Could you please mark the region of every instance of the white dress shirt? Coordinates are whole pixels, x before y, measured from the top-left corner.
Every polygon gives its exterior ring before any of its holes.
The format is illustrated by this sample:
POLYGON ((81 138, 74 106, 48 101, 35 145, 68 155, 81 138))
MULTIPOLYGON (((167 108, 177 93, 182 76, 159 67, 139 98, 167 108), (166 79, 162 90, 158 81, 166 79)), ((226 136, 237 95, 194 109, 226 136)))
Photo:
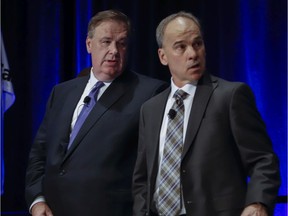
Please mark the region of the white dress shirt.
MULTIPOLYGON (((91 69, 90 74, 90 79, 89 79, 87 84, 81 97, 74 111, 74 112, 71 123, 71 130, 72 130, 80 113, 82 109, 85 104, 84 102, 84 98, 89 95, 90 91, 92 90, 95 85, 99 80, 96 79, 92 71, 92 67, 91 69)), ((97 96, 97 100, 101 97, 104 92, 112 82, 112 81, 108 82, 103 82, 104 84, 104 86, 100 88, 100 89, 97 96)))
MULTIPOLYGON (((183 102, 184 104, 185 109, 184 114, 183 137, 183 142, 184 144, 189 117, 193 101, 197 85, 197 83, 191 83, 187 84, 180 88, 177 87, 174 83, 172 79, 171 80, 171 91, 168 97, 168 99, 166 105, 164 116, 162 122, 162 123, 159 140, 159 158, 158 162, 159 166, 156 182, 155 188, 154 199, 157 206, 158 200, 158 196, 159 188, 158 188, 160 180, 160 173, 164 148, 167 129, 168 121, 168 115, 169 111, 172 107, 175 100, 173 97, 174 93, 179 89, 181 89, 187 93, 189 94, 185 99, 183 102)), ((186 214, 185 205, 184 207, 183 198, 183 193, 180 194, 182 194, 181 205, 182 208, 180 214, 186 214)))

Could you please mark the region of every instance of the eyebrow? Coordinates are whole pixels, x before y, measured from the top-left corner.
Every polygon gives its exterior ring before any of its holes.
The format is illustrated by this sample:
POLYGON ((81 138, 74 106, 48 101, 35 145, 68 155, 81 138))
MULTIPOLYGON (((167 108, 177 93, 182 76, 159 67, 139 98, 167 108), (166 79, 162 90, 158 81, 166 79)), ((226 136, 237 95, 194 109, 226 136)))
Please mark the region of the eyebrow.
POLYGON ((175 46, 179 44, 183 43, 184 40, 179 40, 181 41, 175 41, 177 42, 173 43, 173 46, 175 46))
MULTIPOLYGON (((201 40, 203 41, 203 37, 200 35, 196 37, 192 40, 192 42, 196 41, 201 40)), ((176 41, 173 45, 174 46, 178 44, 184 43, 182 42, 186 40, 178 40, 180 41, 176 41)))
POLYGON ((99 39, 101 40, 99 41, 111 40, 113 38, 109 37, 104 37, 99 39))
MULTIPOLYGON (((108 37, 106 36, 100 39, 101 41, 104 40, 113 40, 113 38, 112 37, 108 37)), ((126 40, 124 41, 128 40, 128 37, 122 37, 124 38, 119 38, 118 42, 119 41, 121 41, 126 40)))
POLYGON ((195 38, 193 39, 196 40, 203 40, 203 37, 200 35, 195 38))

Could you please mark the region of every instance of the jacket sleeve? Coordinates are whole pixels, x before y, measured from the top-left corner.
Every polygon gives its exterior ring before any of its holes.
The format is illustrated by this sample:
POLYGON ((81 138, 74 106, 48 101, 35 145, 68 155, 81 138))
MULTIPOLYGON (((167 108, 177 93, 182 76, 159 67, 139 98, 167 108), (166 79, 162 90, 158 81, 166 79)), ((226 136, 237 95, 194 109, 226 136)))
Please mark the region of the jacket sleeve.
POLYGON ((145 124, 143 118, 143 107, 142 107, 140 112, 140 116, 139 135, 137 158, 134 171, 133 180, 133 187, 132 189, 134 202, 133 211, 133 215, 136 216, 142 216, 147 215, 147 189, 148 191, 147 182, 147 170, 146 155, 144 139, 144 132, 145 124))
POLYGON ((265 125, 257 108, 255 101, 254 95, 249 87, 244 84, 240 84, 234 91, 230 106, 230 115, 232 132, 241 156, 243 166, 244 164, 245 171, 248 177, 248 186, 246 196, 246 205, 257 202, 265 204, 269 209, 273 209, 280 184, 280 180, 278 159, 272 148, 272 143, 267 133, 265 125))
POLYGON ((45 170, 46 156, 46 140, 47 142, 46 135, 46 128, 48 123, 49 115, 49 111, 51 107, 52 102, 54 93, 54 89, 50 95, 50 96, 46 106, 46 112, 44 116, 43 120, 38 130, 33 144, 31 148, 29 156, 28 165, 26 172, 25 194, 27 205, 30 206, 35 199, 35 198, 39 196, 43 196, 42 189, 42 181, 44 174, 45 170))

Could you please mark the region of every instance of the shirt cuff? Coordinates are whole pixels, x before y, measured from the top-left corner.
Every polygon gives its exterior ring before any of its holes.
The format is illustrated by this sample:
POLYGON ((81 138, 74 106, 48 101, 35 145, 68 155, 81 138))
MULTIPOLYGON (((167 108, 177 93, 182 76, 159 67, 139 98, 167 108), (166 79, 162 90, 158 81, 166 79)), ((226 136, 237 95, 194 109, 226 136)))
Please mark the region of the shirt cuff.
POLYGON ((43 197, 45 196, 38 196, 30 206, 29 211, 29 213, 31 213, 32 207, 36 204, 40 202, 46 202, 45 198, 43 197))

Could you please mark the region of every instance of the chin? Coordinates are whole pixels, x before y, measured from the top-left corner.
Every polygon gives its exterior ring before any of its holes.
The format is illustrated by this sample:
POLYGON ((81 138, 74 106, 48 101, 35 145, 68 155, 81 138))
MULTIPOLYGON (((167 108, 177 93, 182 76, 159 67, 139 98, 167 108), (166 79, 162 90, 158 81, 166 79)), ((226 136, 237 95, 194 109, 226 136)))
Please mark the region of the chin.
POLYGON ((116 78, 120 75, 121 75, 122 72, 121 71, 117 71, 113 70, 114 71, 107 71, 105 74, 105 75, 107 78, 108 79, 112 80, 116 78))
POLYGON ((191 80, 194 81, 199 81, 197 80, 201 79, 202 75, 203 77, 203 72, 197 72, 199 73, 195 73, 191 75, 191 80))

